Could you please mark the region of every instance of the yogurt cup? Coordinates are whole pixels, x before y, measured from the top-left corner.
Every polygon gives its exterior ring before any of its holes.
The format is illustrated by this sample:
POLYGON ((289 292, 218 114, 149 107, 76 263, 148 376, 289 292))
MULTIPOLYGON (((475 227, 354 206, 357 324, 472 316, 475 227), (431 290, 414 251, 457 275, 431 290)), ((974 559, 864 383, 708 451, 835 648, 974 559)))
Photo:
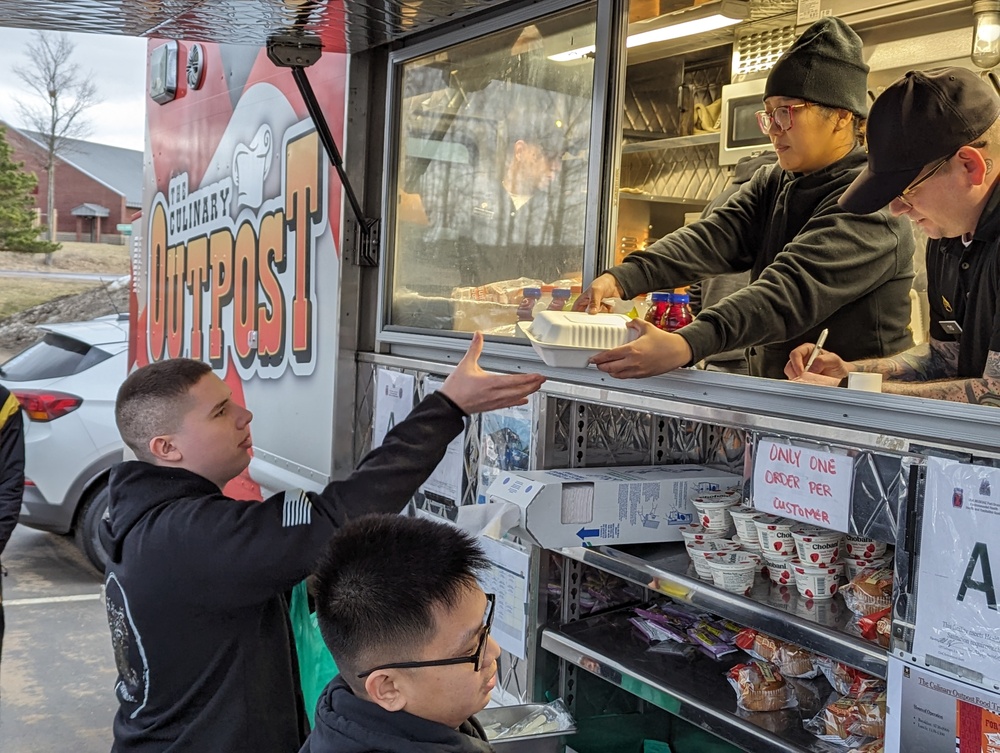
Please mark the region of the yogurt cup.
POLYGON ((760 558, 752 553, 737 551, 726 552, 720 551, 706 556, 713 578, 715 586, 724 590, 745 595, 749 595, 754 583, 754 578, 760 558))
POLYGON ((835 595, 839 587, 840 577, 843 571, 843 567, 841 563, 827 567, 811 567, 799 562, 792 565, 797 590, 804 597, 811 599, 830 599, 835 595))
POLYGON ((689 500, 698 513, 700 524, 707 529, 728 532, 732 526, 732 519, 728 510, 739 502, 739 498, 734 499, 727 497, 713 497, 697 496, 689 500))
POLYGON ((881 568, 892 567, 893 562, 891 557, 885 555, 871 559, 846 557, 843 561, 846 571, 846 577, 848 581, 853 580, 859 572, 863 569, 871 567, 881 568))
POLYGON ((738 545, 725 539, 718 539, 692 543, 687 545, 687 550, 699 578, 710 581, 714 579, 706 557, 716 552, 738 551, 738 545))
POLYGON ((792 564, 795 560, 792 558, 772 555, 764 552, 763 556, 767 569, 767 576, 773 584, 780 586, 791 584, 794 579, 794 574, 792 570, 792 564))
POLYGON ((816 567, 825 567, 839 560, 842 546, 842 535, 838 532, 832 531, 814 526, 802 525, 794 527, 791 531, 799 558, 803 564, 816 567))
POLYGON ((755 548, 760 548, 759 540, 756 528, 753 521, 760 518, 764 515, 760 510, 746 505, 741 505, 730 508, 729 512, 735 526, 738 535, 745 542, 755 542, 755 548))
POLYGON ((795 543, 791 532, 792 528, 798 525, 796 522, 770 515, 753 521, 758 533, 759 542, 763 551, 773 555, 795 557, 795 543))
POLYGON ((680 526, 678 529, 684 539, 685 544, 713 539, 718 539, 725 538, 725 531, 711 531, 706 529, 699 525, 690 525, 686 526, 680 526))
POLYGON ((884 542, 877 541, 870 538, 848 534, 846 535, 846 553, 848 557, 859 559, 874 559, 880 557, 884 554, 887 546, 884 542))

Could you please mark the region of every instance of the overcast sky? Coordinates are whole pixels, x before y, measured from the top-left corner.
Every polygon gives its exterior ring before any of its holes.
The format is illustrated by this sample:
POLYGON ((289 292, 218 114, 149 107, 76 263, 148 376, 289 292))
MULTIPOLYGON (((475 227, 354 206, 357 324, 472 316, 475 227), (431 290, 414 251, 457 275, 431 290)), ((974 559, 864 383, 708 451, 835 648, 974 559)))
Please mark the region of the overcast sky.
MULTIPOLYGON (((101 102, 86 111, 86 118, 92 128, 87 140, 141 151, 144 146, 146 39, 106 35, 68 34, 75 48, 72 60, 82 72, 92 76, 101 102)), ((0 119, 15 126, 22 126, 15 99, 37 102, 12 70, 14 65, 29 66, 24 49, 31 43, 33 31, 0 27, 0 71, 6 72, 0 79, 0 119)))

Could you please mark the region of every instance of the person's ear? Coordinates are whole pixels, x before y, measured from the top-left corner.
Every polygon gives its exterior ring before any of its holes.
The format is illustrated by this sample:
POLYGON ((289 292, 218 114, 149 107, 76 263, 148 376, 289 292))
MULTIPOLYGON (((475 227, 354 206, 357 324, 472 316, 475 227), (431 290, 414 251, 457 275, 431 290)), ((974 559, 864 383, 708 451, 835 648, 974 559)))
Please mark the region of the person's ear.
POLYGON ((848 110, 840 109, 837 113, 837 119, 836 130, 842 130, 849 127, 853 129, 853 124, 854 114, 848 110))
POLYGON ((987 176, 993 178, 995 166, 992 159, 979 149, 969 146, 963 146, 958 150, 957 155, 962 170, 969 180, 971 185, 980 186, 987 182, 987 176))
POLYGON ((163 462, 179 462, 183 457, 181 451, 174 442, 174 435, 161 435, 151 439, 148 446, 150 453, 155 460, 163 462))
POLYGON ((514 157, 519 160, 523 159, 525 152, 528 147, 527 143, 523 139, 518 139, 514 145, 514 157))
POLYGON ((365 678, 365 690, 370 700, 388 711, 400 711, 406 706, 406 695, 404 690, 397 681, 398 675, 388 670, 377 670, 365 678))

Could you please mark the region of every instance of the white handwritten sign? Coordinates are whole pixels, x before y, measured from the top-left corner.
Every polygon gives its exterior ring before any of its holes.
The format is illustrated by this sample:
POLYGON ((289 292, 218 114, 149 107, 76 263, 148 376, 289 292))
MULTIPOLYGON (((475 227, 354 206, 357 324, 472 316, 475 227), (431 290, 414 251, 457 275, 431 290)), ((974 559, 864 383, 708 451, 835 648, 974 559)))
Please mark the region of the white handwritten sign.
POLYGON ((844 532, 848 530, 853 472, 853 463, 849 456, 797 447, 768 440, 757 443, 754 455, 753 489, 754 507, 776 515, 844 532))

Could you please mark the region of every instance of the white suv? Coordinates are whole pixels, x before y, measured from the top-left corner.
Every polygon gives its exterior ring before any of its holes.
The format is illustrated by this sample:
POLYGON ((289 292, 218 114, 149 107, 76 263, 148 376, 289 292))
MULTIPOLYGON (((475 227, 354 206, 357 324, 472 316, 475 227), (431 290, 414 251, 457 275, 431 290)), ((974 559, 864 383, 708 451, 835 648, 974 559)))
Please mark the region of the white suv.
POLYGON ((114 404, 117 390, 127 374, 128 318, 113 315, 86 322, 38 325, 45 334, 43 339, 0 365, 0 382, 18 397, 25 415, 26 481, 20 523, 29 527, 61 534, 73 532, 80 547, 96 568, 103 571, 105 555, 98 538, 99 524, 108 504, 107 484, 110 468, 123 459, 123 445, 114 421, 114 404))

